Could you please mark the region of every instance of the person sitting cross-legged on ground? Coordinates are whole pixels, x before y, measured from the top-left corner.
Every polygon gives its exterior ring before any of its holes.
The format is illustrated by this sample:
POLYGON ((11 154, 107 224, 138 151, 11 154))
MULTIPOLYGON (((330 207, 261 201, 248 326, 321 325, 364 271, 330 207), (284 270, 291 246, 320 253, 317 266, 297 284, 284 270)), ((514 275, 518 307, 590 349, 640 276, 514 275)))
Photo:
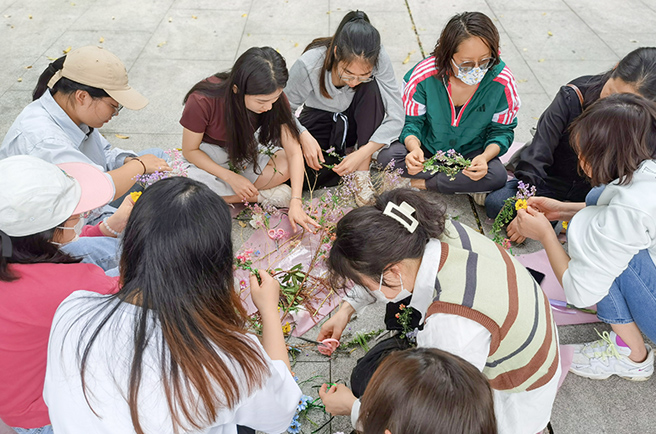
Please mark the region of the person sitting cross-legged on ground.
POLYGON ((86 434, 95 432, 179 434, 204 432, 213 434, 261 431, 278 434, 288 428, 295 414, 302 392, 292 377, 278 310, 279 283, 264 271, 260 271, 261 285, 254 275, 250 278, 252 299, 262 318, 262 343, 245 329, 249 319, 234 286, 230 211, 224 200, 202 183, 185 177, 172 177, 155 183, 146 190, 136 203, 125 230, 120 271, 120 289, 115 295, 105 296, 86 291, 75 291, 57 309, 50 335, 46 376, 43 394, 55 433, 86 434))
POLYGON ((374 192, 370 176, 370 165, 373 154, 398 139, 403 123, 403 112, 400 93, 391 60, 381 43, 380 34, 363 11, 351 11, 344 16, 333 36, 318 38, 311 42, 290 70, 290 79, 285 90, 293 111, 303 106, 297 123, 301 132, 300 137, 308 175, 307 188, 335 186, 345 174, 354 174, 356 184, 355 201, 358 206, 369 204, 373 199, 374 192))
POLYGON ((282 91, 289 78, 284 58, 272 47, 251 47, 239 57, 230 71, 216 74, 196 84, 187 94, 184 99, 185 106, 180 123, 183 127, 182 148, 183 155, 192 165, 188 169, 188 176, 206 184, 229 203, 260 202, 279 207, 289 207, 288 216, 295 232, 297 223, 307 230, 317 225, 304 211, 301 197, 304 176, 302 151, 299 142, 299 135, 287 100, 282 91), (283 183, 288 180, 292 188, 283 183))
POLYGON ((61 246, 76 237, 80 229, 80 214, 105 204, 113 197, 114 189, 105 174, 92 165, 77 162, 54 165, 36 157, 20 155, 0 160, 0 235, 2 242, 0 261, 0 380, 2 391, 0 395, 0 418, 21 434, 52 434, 52 429, 43 395, 49 332, 56 309, 64 299, 76 290, 86 290, 90 293, 108 294, 118 291, 117 279, 109 277, 96 265, 84 263, 64 251, 61 246))
MULTIPOLYGON (((378 162, 383 165, 395 160, 395 167, 404 169, 404 176, 413 178, 411 182, 414 187, 448 194, 486 192, 503 187, 507 178, 507 172, 498 157, 508 150, 513 141, 520 101, 515 80, 511 71, 501 59, 499 52, 499 33, 489 17, 479 12, 467 12, 452 17, 444 28, 431 56, 417 64, 404 78, 403 101, 405 112, 405 123, 399 141, 378 154, 378 162), (442 172, 423 172, 425 160, 439 152, 446 152, 452 149, 471 160, 471 166, 456 175, 454 179, 442 172)), ((475 200, 482 200, 475 195, 475 200)))
MULTIPOLYGON (((379 195, 374 206, 361 207, 350 212, 337 223, 335 240, 327 260, 334 288, 343 288, 349 280, 357 285, 355 291, 323 325, 318 337, 319 341, 329 338, 339 339, 354 312, 377 299, 387 304, 385 323, 389 329, 402 329, 403 333, 379 343, 358 362, 350 377, 354 396, 361 396, 378 364, 387 354, 408 347, 408 335, 416 335, 416 345, 421 348, 437 348, 461 357, 471 363, 484 374, 493 390, 495 411, 499 434, 534 434, 544 429, 549 421, 561 371, 557 332, 548 299, 529 272, 500 246, 476 231, 458 222, 446 220, 446 206, 435 192, 398 189, 379 195)), ((352 394, 343 404, 347 394, 338 394, 338 414, 350 414, 355 427, 359 406, 352 394)), ((323 400, 328 408, 332 404, 329 396, 323 400)))
POLYGON ((647 380, 654 372, 654 350, 644 342, 641 332, 652 340, 656 340, 656 264, 656 103, 632 94, 617 94, 598 100, 574 122, 571 132, 572 147, 577 153, 580 166, 594 188, 588 194, 584 203, 569 203, 543 197, 529 198, 527 210, 519 209, 517 217, 517 230, 520 235, 541 241, 548 255, 552 268, 562 284, 568 302, 580 308, 597 304, 597 315, 600 320, 611 325, 612 331, 602 333, 600 340, 576 346, 571 371, 578 375, 594 379, 605 379, 614 374, 635 381, 647 380), (550 221, 570 221, 567 228, 568 252, 564 250, 550 224, 550 221))

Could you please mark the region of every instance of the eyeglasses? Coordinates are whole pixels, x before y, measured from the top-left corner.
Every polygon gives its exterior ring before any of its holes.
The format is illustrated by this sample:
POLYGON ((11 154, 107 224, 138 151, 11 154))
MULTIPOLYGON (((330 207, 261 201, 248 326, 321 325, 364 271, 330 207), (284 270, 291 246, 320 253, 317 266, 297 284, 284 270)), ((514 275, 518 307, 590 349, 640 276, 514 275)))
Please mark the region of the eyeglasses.
POLYGON ((340 79, 348 83, 352 81, 357 81, 361 83, 366 83, 370 82, 374 80, 374 76, 370 73, 368 77, 365 77, 347 74, 341 73, 340 72, 339 77, 340 79))
POLYGON ((115 106, 112 104, 103 99, 100 100, 103 101, 103 102, 113 108, 114 112, 111 117, 118 116, 119 112, 123 109, 123 104, 122 106, 119 102, 118 106, 115 106))
POLYGON ((455 61, 452 62, 459 68, 459 70, 465 73, 470 71, 477 66, 482 69, 487 69, 494 60, 494 58, 485 58, 479 61, 480 62, 468 61, 463 62, 460 64, 455 64, 455 61))

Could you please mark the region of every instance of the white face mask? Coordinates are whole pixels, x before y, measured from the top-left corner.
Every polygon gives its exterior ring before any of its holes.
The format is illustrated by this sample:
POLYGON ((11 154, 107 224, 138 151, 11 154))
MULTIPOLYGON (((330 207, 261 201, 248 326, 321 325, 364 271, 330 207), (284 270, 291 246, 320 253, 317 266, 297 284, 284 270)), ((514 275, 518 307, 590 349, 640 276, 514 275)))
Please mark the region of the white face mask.
POLYGON ((403 300, 412 295, 412 293, 405 289, 403 286, 401 275, 399 273, 399 278, 401 282, 401 291, 392 299, 387 298, 381 290, 383 281, 383 273, 381 273, 380 281, 378 290, 372 292, 372 294, 376 299, 378 301, 386 303, 391 302, 395 303, 403 300))
POLYGON ((481 68, 477 66, 466 72, 461 71, 463 70, 452 60, 451 61, 458 71, 457 78, 467 85, 476 85, 480 83, 483 79, 485 75, 489 68, 481 68))
POLYGON ((73 242, 78 240, 82 230, 85 224, 85 219, 81 217, 80 217, 77 223, 72 227, 66 227, 64 226, 56 227, 63 230, 73 230, 75 234, 73 238, 69 241, 63 243, 51 242, 54 244, 60 246, 73 242))

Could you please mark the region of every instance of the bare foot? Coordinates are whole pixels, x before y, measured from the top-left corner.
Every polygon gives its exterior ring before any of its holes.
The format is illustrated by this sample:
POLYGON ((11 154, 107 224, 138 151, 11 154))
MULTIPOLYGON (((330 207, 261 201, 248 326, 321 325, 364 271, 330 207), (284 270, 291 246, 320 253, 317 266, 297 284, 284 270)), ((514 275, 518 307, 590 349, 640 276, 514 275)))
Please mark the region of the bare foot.
POLYGON ((413 187, 422 190, 426 190, 426 181, 423 179, 411 179, 411 187, 413 187))

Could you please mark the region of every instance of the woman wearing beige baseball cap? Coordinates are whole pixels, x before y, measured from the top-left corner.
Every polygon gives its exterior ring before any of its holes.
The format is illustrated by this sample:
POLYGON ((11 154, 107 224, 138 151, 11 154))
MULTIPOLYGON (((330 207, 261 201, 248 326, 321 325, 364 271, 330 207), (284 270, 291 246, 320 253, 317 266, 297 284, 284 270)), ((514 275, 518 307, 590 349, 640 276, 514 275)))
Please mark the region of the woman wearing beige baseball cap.
POLYGON ((101 170, 109 173, 115 186, 115 197, 121 197, 134 185, 136 175, 170 170, 162 149, 153 149, 141 154, 113 147, 97 130, 119 113, 123 106, 133 110, 141 110, 149 101, 129 85, 126 68, 117 56, 102 48, 93 46, 85 46, 77 49, 51 63, 41 75, 33 93, 34 101, 23 110, 8 131, 0 147, 0 159, 15 155, 31 155, 53 163, 82 162, 94 165, 101 170))
POLYGON ((91 165, 76 162, 55 165, 31 156, 14 156, 0 161, 0 236, 2 240, 0 262, 0 376, 3 392, 0 396, 0 418, 9 425, 29 430, 44 427, 40 433, 52 432, 47 408, 42 396, 46 367, 47 346, 51 322, 59 304, 73 292, 84 289, 104 294, 114 293, 118 288, 116 279, 109 277, 96 265, 85 263, 63 251, 59 245, 69 242, 77 236, 80 230, 80 214, 103 205, 113 197, 114 189, 106 175, 91 165))

